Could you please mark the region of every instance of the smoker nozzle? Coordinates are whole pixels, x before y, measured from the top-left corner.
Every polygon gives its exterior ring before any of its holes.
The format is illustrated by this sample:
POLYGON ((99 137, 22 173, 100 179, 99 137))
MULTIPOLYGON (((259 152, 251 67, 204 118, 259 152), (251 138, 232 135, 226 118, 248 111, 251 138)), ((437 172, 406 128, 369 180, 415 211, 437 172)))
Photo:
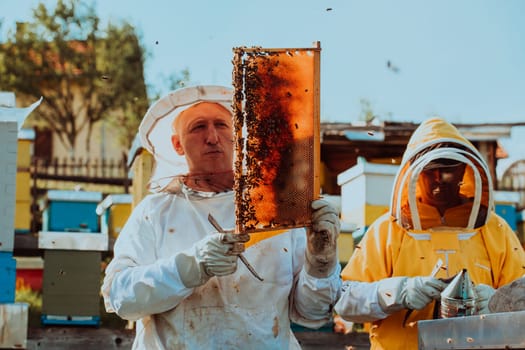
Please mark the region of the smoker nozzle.
POLYGON ((446 318, 475 315, 477 311, 476 305, 477 301, 477 295, 474 286, 466 269, 464 269, 455 276, 446 288, 442 291, 441 295, 440 314, 441 318, 446 318))

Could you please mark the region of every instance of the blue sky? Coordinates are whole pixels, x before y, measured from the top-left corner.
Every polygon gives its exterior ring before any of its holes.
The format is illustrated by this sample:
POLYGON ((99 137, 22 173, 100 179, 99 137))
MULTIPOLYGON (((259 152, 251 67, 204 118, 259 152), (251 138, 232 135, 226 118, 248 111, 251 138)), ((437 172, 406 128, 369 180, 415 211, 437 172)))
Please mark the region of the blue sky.
MULTIPOLYGON (((241 46, 286 47, 310 47, 314 41, 321 41, 321 84, 322 118, 327 121, 350 121, 358 119, 361 112, 361 99, 368 100, 373 111, 384 119, 417 121, 432 115, 439 115, 456 122, 501 121, 525 121, 525 0, 461 0, 420 1, 284 0, 194 0, 188 1, 166 0, 98 0, 97 13, 104 21, 125 19, 136 26, 150 55, 146 64, 146 80, 158 89, 164 91, 162 77, 188 67, 194 83, 231 84, 232 47, 241 46), (397 73, 387 67, 387 61, 399 69, 397 73)), ((1 33, 14 28, 14 22, 31 19, 31 10, 39 0, 0 0, 0 18, 5 18, 1 33)))
MULTIPOLYGON (((434 1, 412 0, 316 0, 148 0, 97 0, 97 12, 103 21, 117 21, 123 19, 135 25, 149 54, 145 74, 147 82, 163 93, 168 92, 163 78, 188 67, 193 83, 231 84, 233 48, 238 46, 287 47, 311 47, 316 40, 321 42, 321 116, 323 121, 351 122, 359 119, 362 109, 361 99, 367 100, 374 113, 381 119, 401 121, 420 121, 435 114, 454 122, 468 123, 489 122, 525 122, 525 0, 446 0, 434 1), (394 68, 388 68, 388 60, 394 68)), ((36 0, 0 0, 0 18, 4 18, 0 42, 8 29, 13 29, 15 22, 31 19, 31 9, 40 2, 36 0)))

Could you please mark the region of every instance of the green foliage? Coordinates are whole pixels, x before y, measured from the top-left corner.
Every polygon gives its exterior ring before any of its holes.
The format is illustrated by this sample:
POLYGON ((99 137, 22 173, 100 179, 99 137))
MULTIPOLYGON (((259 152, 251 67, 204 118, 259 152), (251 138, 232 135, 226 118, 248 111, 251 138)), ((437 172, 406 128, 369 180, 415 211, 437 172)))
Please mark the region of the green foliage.
MULTIPOLYGON (((129 147, 137 130, 141 118, 147 109, 148 103, 143 72, 145 54, 133 26, 125 22, 118 25, 109 24, 104 30, 99 28, 99 20, 93 7, 82 0, 59 0, 52 12, 41 3, 33 11, 34 22, 28 23, 18 23, 15 33, 10 32, 6 42, 1 44, 0 55, 0 90, 13 91, 23 100, 32 102, 44 96, 43 104, 32 115, 32 124, 48 127, 58 135, 64 146, 74 154, 78 134, 86 127, 89 141, 94 123, 104 120, 119 126, 113 133, 123 141, 123 146, 129 147)), ((85 147, 89 152, 89 144, 85 147)))
POLYGON ((172 75, 168 78, 169 82, 170 89, 173 90, 186 86, 185 85, 190 79, 190 73, 188 69, 184 69, 179 73, 181 74, 174 74, 172 75))
POLYGON ((39 312, 41 311, 42 303, 42 299, 41 294, 37 291, 35 291, 30 288, 23 288, 18 290, 17 288, 15 298, 16 302, 25 303, 29 304, 29 307, 39 312))
POLYGON ((117 132, 121 144, 129 149, 137 131, 142 117, 148 108, 149 103, 146 97, 146 89, 143 72, 144 52, 140 47, 140 43, 133 27, 127 23, 119 27, 109 24, 107 31, 107 39, 100 42, 101 63, 100 67, 103 72, 107 72, 104 77, 106 93, 100 97, 106 104, 120 107, 110 111, 108 120, 117 132), (126 93, 115 94, 111 92, 118 91, 124 92, 124 88, 126 93), (114 59, 119 56, 119 60, 114 59))
MULTIPOLYGON (((186 68, 177 73, 172 73, 168 75, 163 75, 162 78, 165 82, 165 86, 164 87, 171 91, 184 87, 190 80, 190 71, 186 68)), ((164 95, 160 92, 164 89, 153 88, 147 90, 150 92, 150 96, 151 100, 156 101, 164 95)))
POLYGON ((42 307, 42 294, 38 291, 32 290, 30 286, 25 284, 22 280, 17 280, 17 286, 15 294, 15 301, 18 303, 27 303, 29 308, 28 313, 28 323, 30 327, 37 326, 40 324, 40 318, 42 307))

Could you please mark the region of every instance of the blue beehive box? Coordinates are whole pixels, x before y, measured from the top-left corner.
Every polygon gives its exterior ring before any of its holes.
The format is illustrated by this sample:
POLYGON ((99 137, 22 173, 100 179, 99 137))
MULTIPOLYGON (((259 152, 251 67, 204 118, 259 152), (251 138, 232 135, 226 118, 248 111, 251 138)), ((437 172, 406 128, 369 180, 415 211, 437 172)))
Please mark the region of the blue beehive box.
POLYGON ((0 304, 5 303, 14 303, 15 297, 16 273, 16 261, 13 257, 11 252, 0 252, 0 304))
POLYGON ((516 233, 518 229, 519 213, 517 209, 518 204, 520 201, 520 195, 518 192, 506 191, 494 191, 495 203, 495 212, 503 218, 504 218, 509 225, 516 233))
POLYGON ((515 231, 517 231, 518 213, 515 206, 512 204, 503 204, 497 203, 495 207, 495 209, 496 213, 505 219, 511 228, 515 231))
POLYGON ((102 194, 99 192, 77 191, 57 190, 51 190, 47 192, 46 205, 43 215, 43 230, 57 232, 100 232, 100 222, 96 210, 97 205, 102 199, 102 194))

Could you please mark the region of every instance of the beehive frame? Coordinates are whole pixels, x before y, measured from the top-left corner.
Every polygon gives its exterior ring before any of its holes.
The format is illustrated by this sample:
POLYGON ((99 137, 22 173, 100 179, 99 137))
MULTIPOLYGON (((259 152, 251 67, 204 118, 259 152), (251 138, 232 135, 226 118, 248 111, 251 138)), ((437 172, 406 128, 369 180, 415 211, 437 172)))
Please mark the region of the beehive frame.
POLYGON ((235 144, 236 157, 235 162, 236 232, 253 232, 286 229, 311 225, 311 201, 319 197, 320 136, 320 45, 317 41, 312 48, 250 48, 242 47, 234 48, 233 73, 234 96, 233 101, 235 144))

